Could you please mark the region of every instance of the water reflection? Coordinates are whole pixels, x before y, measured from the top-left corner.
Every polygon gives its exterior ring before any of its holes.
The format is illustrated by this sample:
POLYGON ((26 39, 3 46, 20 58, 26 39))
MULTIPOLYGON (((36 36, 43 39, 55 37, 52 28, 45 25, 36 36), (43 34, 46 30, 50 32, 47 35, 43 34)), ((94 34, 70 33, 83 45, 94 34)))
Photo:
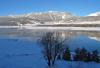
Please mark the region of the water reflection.
MULTIPOLYGON (((80 35, 82 36, 74 36, 70 38, 67 39, 66 43, 70 48, 72 51, 76 48, 84 48, 82 47, 87 48, 85 49, 92 51, 90 50, 95 50, 95 49, 99 50, 100 53, 100 41, 92 39, 87 36, 80 35)), ((29 38, 25 38, 11 37, 0 37, 0 44, 10 45, 9 43, 9 39, 12 43, 13 41, 13 44, 10 44, 13 45, 17 44, 17 41, 20 40, 27 40, 31 42, 35 41, 35 42, 31 44, 33 45, 37 43, 35 39, 34 41, 34 39, 30 37, 29 38)), ((23 44, 24 42, 19 42, 23 44)), ((27 42, 25 42, 25 43, 26 43, 27 42)), ((28 43, 27 44, 28 46, 28 43)), ((20 43, 20 45, 21 45, 21 44, 20 43)))
MULTIPOLYGON (((69 46, 71 50, 73 50, 78 47, 82 48, 83 47, 84 47, 88 50, 92 50, 96 49, 100 51, 100 41, 96 40, 92 38, 88 38, 90 37, 88 36, 93 37, 91 36, 100 38, 99 35, 100 37, 100 32, 88 32, 82 31, 84 32, 80 31, 73 31, 61 30, 63 31, 59 30, 53 30, 55 31, 49 30, 52 32, 57 32, 61 33, 63 38, 67 38, 68 42, 66 42, 69 46)), ((26 39, 31 39, 31 41, 35 39, 41 38, 42 35, 45 35, 43 34, 49 31, 47 30, 35 30, 29 29, 31 30, 23 29, 0 29, 0 40, 2 40, 2 38, 5 38, 5 40, 9 38, 14 40, 14 39, 18 38, 16 39, 22 39, 22 37, 25 41, 25 39, 28 40, 26 39)), ((4 42, 7 43, 7 41, 4 42)), ((15 44, 17 43, 15 42, 14 42, 15 44)), ((7 46, 9 44, 8 42, 7 46)), ((0 44, 2 43, 1 41, 0 44)))
POLYGON ((83 35, 79 36, 76 36, 70 39, 68 43, 68 45, 72 51, 73 50, 76 48, 85 48, 90 51, 97 49, 100 53, 100 41, 92 39, 87 36, 81 36, 83 35))

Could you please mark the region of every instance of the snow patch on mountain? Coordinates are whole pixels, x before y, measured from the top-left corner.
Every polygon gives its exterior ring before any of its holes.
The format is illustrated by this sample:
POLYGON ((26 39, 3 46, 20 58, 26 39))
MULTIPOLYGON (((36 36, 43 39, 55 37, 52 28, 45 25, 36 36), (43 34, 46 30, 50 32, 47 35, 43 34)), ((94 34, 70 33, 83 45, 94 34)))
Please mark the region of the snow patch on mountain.
POLYGON ((96 13, 92 13, 87 16, 100 16, 100 12, 94 12, 96 13))

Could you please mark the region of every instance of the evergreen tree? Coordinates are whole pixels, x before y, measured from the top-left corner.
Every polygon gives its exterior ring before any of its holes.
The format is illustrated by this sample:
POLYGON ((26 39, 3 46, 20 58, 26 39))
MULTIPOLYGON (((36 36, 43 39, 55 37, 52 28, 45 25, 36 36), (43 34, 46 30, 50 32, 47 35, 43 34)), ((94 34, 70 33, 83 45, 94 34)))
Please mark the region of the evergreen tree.
POLYGON ((100 62, 99 61, 98 51, 96 50, 95 49, 92 53, 92 61, 96 62, 100 62))
POLYGON ((75 49, 75 53, 74 58, 75 61, 79 61, 80 53, 80 48, 76 48, 78 49, 75 49))
POLYGON ((89 51, 87 55, 87 60, 88 62, 92 61, 92 55, 89 51))
POLYGON ((71 60, 71 56, 69 48, 67 47, 63 55, 63 59, 69 61, 71 60))
POLYGON ((87 50, 84 48, 82 48, 79 55, 79 60, 86 61, 87 61, 87 50))

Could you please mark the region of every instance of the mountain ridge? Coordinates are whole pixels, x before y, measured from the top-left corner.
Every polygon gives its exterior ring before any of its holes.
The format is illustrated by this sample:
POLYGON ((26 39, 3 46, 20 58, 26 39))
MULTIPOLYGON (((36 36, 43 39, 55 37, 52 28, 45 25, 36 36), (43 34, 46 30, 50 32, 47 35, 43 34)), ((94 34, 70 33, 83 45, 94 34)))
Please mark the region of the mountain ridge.
POLYGON ((95 25, 95 22, 98 24, 100 24, 100 23, 98 23, 96 22, 100 22, 100 16, 99 15, 95 16, 90 15, 92 16, 82 16, 84 17, 80 16, 76 16, 70 13, 64 12, 55 11, 51 11, 47 12, 43 12, 35 13, 31 13, 20 15, 13 15, 2 17, 0 17, 0 26, 11 25, 12 26, 16 26, 14 25, 18 26, 28 24, 32 24, 36 25, 40 24, 38 25, 43 24, 41 25, 49 24, 47 25, 52 24, 52 25, 55 24, 67 24, 71 23, 72 24, 84 22, 88 22, 84 24, 86 24, 90 23, 91 25, 93 21, 95 25))

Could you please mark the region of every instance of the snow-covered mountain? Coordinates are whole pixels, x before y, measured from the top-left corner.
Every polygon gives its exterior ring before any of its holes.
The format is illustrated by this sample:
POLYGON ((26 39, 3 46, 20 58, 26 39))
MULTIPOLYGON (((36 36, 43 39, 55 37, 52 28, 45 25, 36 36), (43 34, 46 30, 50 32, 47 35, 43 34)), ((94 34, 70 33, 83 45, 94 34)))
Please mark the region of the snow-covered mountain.
POLYGON ((100 16, 100 12, 95 12, 97 13, 92 13, 87 16, 100 16))
POLYGON ((47 24, 45 25, 49 24, 47 25, 51 24, 53 25, 54 24, 76 24, 76 23, 80 24, 81 23, 86 24, 90 23, 90 24, 94 23, 92 24, 100 24, 100 13, 98 13, 100 12, 91 14, 88 16, 83 17, 77 16, 75 16, 70 13, 66 12, 51 11, 47 12, 43 12, 35 13, 31 13, 20 15, 11 15, 3 17, 1 15, 0 20, 0 26, 6 26, 4 25, 9 26, 9 25, 12 26, 16 26, 30 24, 38 25, 39 23, 39 25, 42 24, 42 25, 47 24))

